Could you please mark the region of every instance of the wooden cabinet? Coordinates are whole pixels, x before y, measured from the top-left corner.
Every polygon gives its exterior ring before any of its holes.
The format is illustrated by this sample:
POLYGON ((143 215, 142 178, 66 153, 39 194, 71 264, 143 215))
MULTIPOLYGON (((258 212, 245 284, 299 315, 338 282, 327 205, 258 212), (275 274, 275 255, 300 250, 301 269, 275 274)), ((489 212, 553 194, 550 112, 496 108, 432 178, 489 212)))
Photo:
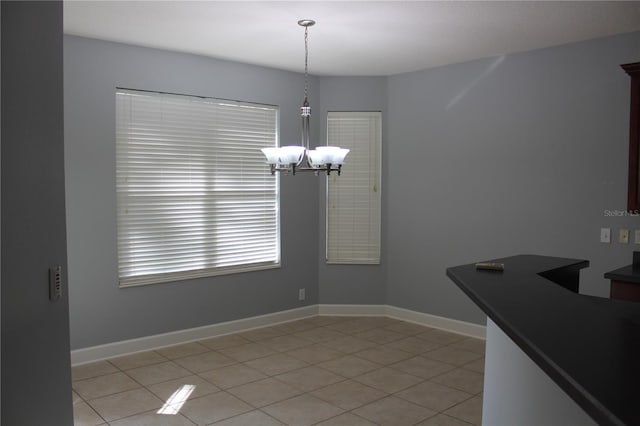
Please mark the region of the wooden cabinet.
POLYGON ((611 280, 610 287, 610 299, 623 300, 635 302, 640 302, 640 251, 635 251, 633 254, 633 264, 605 273, 604 277, 611 280))
POLYGON ((639 172, 640 156, 640 62, 620 65, 631 78, 631 88, 629 148, 628 192, 627 209, 631 212, 636 213, 640 213, 640 176, 639 172))

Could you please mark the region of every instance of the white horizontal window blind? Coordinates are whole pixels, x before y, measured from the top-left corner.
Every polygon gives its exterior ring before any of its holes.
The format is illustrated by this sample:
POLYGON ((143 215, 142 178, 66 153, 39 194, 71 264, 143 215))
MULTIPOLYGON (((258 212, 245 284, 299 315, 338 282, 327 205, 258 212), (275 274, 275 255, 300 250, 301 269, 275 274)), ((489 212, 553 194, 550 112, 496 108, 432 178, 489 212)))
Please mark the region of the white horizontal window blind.
POLYGON ((351 150, 343 168, 342 175, 332 174, 328 177, 327 194, 327 228, 326 257, 328 263, 360 264, 380 264, 381 216, 381 154, 382 134, 381 125, 382 117, 380 112, 329 112, 327 118, 327 131, 328 145, 335 145, 351 150))
POLYGON ((280 263, 278 177, 269 175, 260 148, 277 146, 278 107, 198 97, 119 89, 116 93, 117 235, 120 286, 139 285, 276 267, 280 263))

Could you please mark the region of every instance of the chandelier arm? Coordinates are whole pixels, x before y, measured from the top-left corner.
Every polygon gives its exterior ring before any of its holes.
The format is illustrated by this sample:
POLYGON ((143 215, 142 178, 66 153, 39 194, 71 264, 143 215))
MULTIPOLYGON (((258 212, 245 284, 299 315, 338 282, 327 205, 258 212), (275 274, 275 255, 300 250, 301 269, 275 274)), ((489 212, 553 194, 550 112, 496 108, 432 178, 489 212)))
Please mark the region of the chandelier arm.
POLYGON ((333 172, 337 172, 340 177, 342 165, 341 164, 337 165, 329 164, 319 167, 297 167, 294 162, 290 165, 284 166, 272 165, 270 170, 272 175, 273 175, 277 172, 283 173, 282 172, 290 173, 294 175, 299 172, 314 172, 317 176, 319 172, 324 172, 329 175, 333 172))
MULTIPOLYGON (((304 112, 303 113, 301 118, 302 120, 302 138, 301 142, 303 147, 305 147, 307 151, 310 149, 309 142, 310 122, 309 124, 310 119, 309 115, 305 115, 304 112)), ((305 107, 303 107, 303 111, 304 111, 305 107)))

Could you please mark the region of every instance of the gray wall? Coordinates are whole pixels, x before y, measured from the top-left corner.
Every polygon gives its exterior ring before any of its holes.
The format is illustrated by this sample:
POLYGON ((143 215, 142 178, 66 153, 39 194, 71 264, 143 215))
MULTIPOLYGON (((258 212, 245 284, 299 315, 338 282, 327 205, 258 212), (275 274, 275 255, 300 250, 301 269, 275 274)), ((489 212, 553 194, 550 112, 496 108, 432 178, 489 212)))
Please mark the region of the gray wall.
MULTIPOLYGON (((281 176, 281 230, 282 268, 271 270, 120 289, 117 282, 115 167, 115 87, 122 87, 197 95, 278 105, 280 109, 280 141, 284 144, 299 143, 300 133, 299 108, 303 98, 304 80, 301 74, 194 56, 65 35, 65 129, 68 243, 70 286, 71 345, 74 349, 264 314, 318 303, 318 234, 318 186, 314 175, 281 176), (298 288, 306 288, 306 302, 298 302, 298 288)), ((317 78, 311 78, 309 99, 317 111, 317 78)), ((313 119, 313 137, 318 135, 317 119, 313 119)))
POLYGON ((63 286, 62 298, 55 302, 49 301, 48 270, 51 265, 62 265, 66 271, 66 254, 63 122, 63 79, 62 2, 1 2, 1 25, 2 40, 1 111, 2 144, 1 149, 1 232, 2 236, 1 259, 1 316, 2 410, 0 423, 10 426, 72 425, 72 414, 67 285, 63 286))
POLYGON ((193 94, 275 104, 281 107, 281 144, 299 141, 299 107, 304 78, 299 74, 188 55, 67 36, 65 40, 65 128, 67 204, 72 347, 79 348, 288 309, 309 304, 385 304, 482 324, 486 317, 444 275, 448 266, 522 253, 542 254, 589 259, 592 267, 582 272, 582 293, 605 296, 609 286, 602 273, 629 263, 635 244, 600 244, 599 227, 611 227, 615 238, 620 227, 639 228, 638 217, 606 217, 604 210, 625 210, 628 136, 629 80, 618 64, 637 60, 640 32, 382 78, 340 77, 311 77, 312 139, 322 144, 326 139, 325 119, 328 110, 383 110, 383 244, 381 266, 325 265, 324 260, 324 179, 309 175, 281 176, 283 269, 124 289, 117 288, 115 235, 114 142, 114 92, 115 86, 193 94), (307 302, 297 302, 297 288, 307 288, 307 302))
POLYGON ((620 227, 640 228, 638 217, 605 217, 604 210, 625 210, 629 111, 629 78, 618 65, 639 60, 640 33, 626 35, 476 61, 390 77, 388 82, 387 199, 386 229, 388 261, 387 304, 467 321, 484 323, 484 316, 444 275, 448 266, 525 253, 590 259, 592 266, 581 273, 581 293, 607 296, 609 283, 602 276, 607 271, 630 263, 635 244, 600 244, 599 227, 611 227, 614 237, 620 227))
MULTIPOLYGON (((319 242, 319 287, 320 295, 319 302, 325 304, 385 304, 386 257, 385 252, 385 228, 382 229, 382 249, 380 265, 329 265, 325 262, 326 244, 326 178, 320 178, 319 242)), ((383 121, 383 164, 386 157, 386 129, 387 79, 383 77, 322 77, 319 84, 321 123, 318 145, 326 144, 326 119, 328 111, 382 111, 383 121)), ((383 165, 382 203, 386 198, 386 193, 384 173, 385 169, 383 165)), ((349 173, 348 157, 344 169, 344 173, 349 173)))

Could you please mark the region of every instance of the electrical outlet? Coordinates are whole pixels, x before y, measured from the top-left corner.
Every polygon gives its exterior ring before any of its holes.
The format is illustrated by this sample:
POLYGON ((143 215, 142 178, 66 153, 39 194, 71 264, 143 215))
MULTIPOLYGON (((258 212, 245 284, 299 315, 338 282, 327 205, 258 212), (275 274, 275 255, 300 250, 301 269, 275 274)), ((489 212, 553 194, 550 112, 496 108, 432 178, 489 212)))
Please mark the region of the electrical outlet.
POLYGON ((611 232, 610 228, 601 228, 600 237, 600 242, 603 243, 610 243, 611 241, 611 232))
POLYGON ((619 232, 619 240, 618 238, 619 243, 626 244, 628 244, 629 240, 629 230, 627 229, 620 229, 619 232))
POLYGON ((301 288, 300 290, 299 288, 299 296, 298 294, 299 301, 304 301, 305 299, 305 288, 301 288))

